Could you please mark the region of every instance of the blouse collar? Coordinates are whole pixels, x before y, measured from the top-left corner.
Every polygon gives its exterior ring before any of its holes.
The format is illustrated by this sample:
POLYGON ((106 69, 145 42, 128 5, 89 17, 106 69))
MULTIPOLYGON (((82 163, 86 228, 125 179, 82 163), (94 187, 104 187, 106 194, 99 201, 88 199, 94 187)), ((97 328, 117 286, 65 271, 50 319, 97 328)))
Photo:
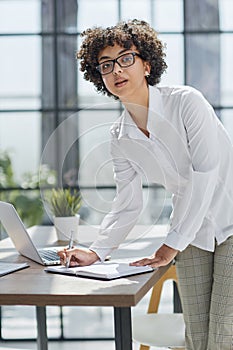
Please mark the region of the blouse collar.
MULTIPOLYGON (((156 123, 157 118, 160 119, 161 117, 164 118, 164 110, 161 95, 159 89, 155 86, 149 86, 149 105, 148 118, 147 127, 149 132, 153 135, 155 135, 156 123)), ((122 114, 120 122, 119 129, 118 139, 119 139, 126 135, 133 138, 138 138, 139 132, 138 133, 138 128, 136 124, 126 109, 125 108, 122 114)))

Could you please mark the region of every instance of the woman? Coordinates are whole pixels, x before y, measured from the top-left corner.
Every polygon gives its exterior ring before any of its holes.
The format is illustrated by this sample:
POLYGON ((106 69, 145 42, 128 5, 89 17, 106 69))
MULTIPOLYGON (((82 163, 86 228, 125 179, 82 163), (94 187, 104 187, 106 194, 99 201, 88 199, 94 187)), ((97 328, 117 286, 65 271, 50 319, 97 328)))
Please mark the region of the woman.
POLYGON ((179 286, 186 327, 186 350, 232 350, 233 338, 233 201, 233 151, 228 135, 209 104, 197 90, 187 86, 157 87, 162 74, 166 68, 164 48, 155 31, 145 21, 133 20, 120 23, 113 27, 88 29, 83 33, 84 39, 77 57, 81 60, 81 69, 84 73, 84 78, 93 83, 98 91, 121 101, 125 108, 124 112, 111 128, 111 148, 117 192, 111 211, 103 220, 97 240, 86 250, 76 249, 64 250, 59 253, 62 264, 69 258, 71 266, 91 264, 98 260, 102 260, 121 243, 135 224, 142 207, 142 193, 141 178, 144 174, 150 182, 160 183, 169 191, 173 193, 173 210, 170 228, 164 243, 152 256, 132 263, 134 265, 151 265, 155 267, 166 265, 175 258, 179 282, 179 286))

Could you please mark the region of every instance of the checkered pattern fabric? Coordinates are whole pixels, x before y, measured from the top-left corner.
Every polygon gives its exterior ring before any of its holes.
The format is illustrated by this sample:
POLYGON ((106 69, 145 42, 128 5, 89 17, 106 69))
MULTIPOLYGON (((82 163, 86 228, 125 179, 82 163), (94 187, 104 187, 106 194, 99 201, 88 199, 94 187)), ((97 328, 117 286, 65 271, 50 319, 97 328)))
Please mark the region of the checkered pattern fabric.
POLYGON ((186 329, 186 350, 233 350, 233 235, 220 245, 216 245, 214 252, 205 251, 193 246, 188 246, 184 251, 179 253, 176 258, 176 266, 179 283, 179 291, 181 298, 186 329))

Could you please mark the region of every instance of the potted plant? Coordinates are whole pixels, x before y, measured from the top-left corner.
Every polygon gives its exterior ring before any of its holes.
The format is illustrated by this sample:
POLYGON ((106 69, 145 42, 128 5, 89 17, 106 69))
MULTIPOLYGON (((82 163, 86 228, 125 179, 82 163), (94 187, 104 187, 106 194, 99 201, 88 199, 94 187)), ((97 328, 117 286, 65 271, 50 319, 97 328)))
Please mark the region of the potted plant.
POLYGON ((68 241, 70 237, 72 230, 73 232, 73 240, 77 241, 78 237, 78 228, 80 217, 78 213, 81 207, 81 197, 80 193, 76 190, 72 190, 71 188, 67 188, 63 189, 59 188, 57 189, 52 189, 51 194, 48 200, 53 217, 54 221, 54 225, 56 229, 58 240, 63 241, 68 241))

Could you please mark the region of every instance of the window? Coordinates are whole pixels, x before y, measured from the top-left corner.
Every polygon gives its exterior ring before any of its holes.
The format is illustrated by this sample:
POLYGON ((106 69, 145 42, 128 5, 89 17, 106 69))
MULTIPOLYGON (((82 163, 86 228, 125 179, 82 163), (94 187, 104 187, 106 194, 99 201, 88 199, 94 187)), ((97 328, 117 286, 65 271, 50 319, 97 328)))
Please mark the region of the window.
MULTIPOLYGON (((214 106, 219 117, 226 127, 233 142, 233 106, 232 102, 233 48, 231 44, 233 39, 233 4, 231 0, 198 0, 194 1, 184 0, 60 0, 0 0, 0 7, 0 166, 0 199, 11 200, 22 195, 33 200, 40 198, 39 189, 41 185, 38 178, 38 171, 41 163, 49 165, 44 171, 43 186, 55 185, 55 171, 57 181, 76 186, 80 186, 84 200, 81 217, 86 224, 99 224, 110 207, 115 191, 112 169, 108 150, 109 128, 112 123, 121 113, 121 104, 97 94, 92 85, 84 80, 75 59, 75 53, 80 44, 80 33, 85 29, 94 25, 109 26, 120 20, 139 18, 148 21, 158 32, 160 37, 167 46, 166 50, 168 69, 162 78, 161 85, 170 84, 189 84, 201 90, 214 106), (13 179, 3 166, 6 155, 10 158, 13 174, 13 179), (54 130, 59 130, 59 140, 54 137, 54 130)), ((140 218, 140 223, 166 223, 171 211, 170 196, 161 188, 144 186, 145 207, 140 218)), ((53 332, 52 318, 56 320, 59 314, 58 310, 50 309, 51 327, 49 331, 52 336, 60 336, 58 331, 53 332)), ((50 223, 51 219, 42 212, 40 218, 32 216, 30 223, 50 223)), ((10 320, 11 308, 3 308, 2 313, 8 328, 10 320)), ((104 315, 95 309, 95 317, 100 318, 104 315)), ((67 308, 64 312, 64 317, 71 311, 67 308)), ((4 337, 10 336, 5 330, 4 337)), ((80 336, 87 331, 82 330, 80 336)), ((65 334, 70 335, 65 328, 65 334)), ((97 329, 96 336, 100 335, 97 329)))

